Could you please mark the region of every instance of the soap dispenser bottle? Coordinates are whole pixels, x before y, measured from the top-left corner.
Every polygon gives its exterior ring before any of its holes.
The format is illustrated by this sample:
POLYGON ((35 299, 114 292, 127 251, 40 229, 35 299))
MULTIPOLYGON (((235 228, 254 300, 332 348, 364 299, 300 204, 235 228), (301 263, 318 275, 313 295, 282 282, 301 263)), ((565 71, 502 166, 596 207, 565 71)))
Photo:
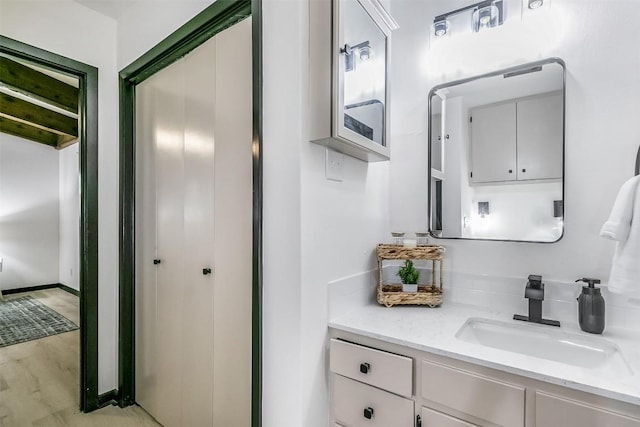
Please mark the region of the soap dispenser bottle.
POLYGON ((599 279, 586 278, 582 278, 575 281, 578 282, 585 282, 589 286, 583 286, 582 291, 578 299, 578 318, 581 329, 586 332, 597 334, 601 334, 605 326, 605 302, 604 298, 601 294, 601 289, 593 285, 602 283, 599 279))

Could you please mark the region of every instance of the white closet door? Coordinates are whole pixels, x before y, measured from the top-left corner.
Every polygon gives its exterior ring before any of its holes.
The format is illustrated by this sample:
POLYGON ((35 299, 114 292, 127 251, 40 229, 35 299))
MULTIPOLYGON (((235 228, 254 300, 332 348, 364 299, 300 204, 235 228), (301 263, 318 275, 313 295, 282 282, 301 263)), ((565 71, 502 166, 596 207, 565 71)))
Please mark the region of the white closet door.
POLYGON ((155 413, 156 409, 157 369, 156 364, 157 341, 156 316, 156 274, 157 266, 153 264, 156 257, 156 183, 154 132, 155 98, 153 80, 147 80, 138 86, 136 98, 137 105, 136 126, 136 243, 135 247, 136 267, 136 310, 135 315, 136 339, 135 343, 136 355, 135 365, 136 373, 136 401, 150 413, 155 413))
POLYGON ((157 185, 157 232, 158 258, 162 260, 157 269, 157 298, 156 325, 158 337, 157 354, 157 408, 154 417, 166 427, 175 427, 182 426, 182 401, 183 377, 182 372, 183 336, 190 333, 184 327, 184 309, 191 309, 184 306, 184 288, 187 282, 184 277, 185 261, 193 253, 185 246, 184 229, 184 193, 185 189, 184 148, 185 102, 185 70, 184 61, 179 61, 155 75, 156 81, 156 124, 154 128, 156 145, 157 185))
POLYGON ((247 19, 217 35, 216 99, 215 212, 215 279, 214 322, 214 426, 250 427, 251 406, 251 358, 252 204, 252 91, 251 20, 247 19))
POLYGON ((136 400, 165 427, 186 426, 249 427, 251 411, 252 155, 252 91, 251 20, 246 20, 217 35, 185 57, 156 74, 137 88, 137 180, 136 238, 137 310, 136 400), (153 259, 160 259, 161 263, 154 266, 153 259), (211 274, 202 273, 210 268, 211 274))
POLYGON ((214 320, 214 281, 218 269, 214 262, 214 152, 218 155, 214 131, 218 123, 214 116, 216 99, 216 36, 185 57, 185 68, 188 72, 185 77, 186 112, 184 158, 185 171, 184 192, 184 233, 187 255, 184 260, 184 300, 185 304, 182 341, 183 363, 182 426, 211 426, 213 422, 213 383, 214 345, 213 340, 214 320), (203 269, 211 269, 211 274, 203 274, 203 269))

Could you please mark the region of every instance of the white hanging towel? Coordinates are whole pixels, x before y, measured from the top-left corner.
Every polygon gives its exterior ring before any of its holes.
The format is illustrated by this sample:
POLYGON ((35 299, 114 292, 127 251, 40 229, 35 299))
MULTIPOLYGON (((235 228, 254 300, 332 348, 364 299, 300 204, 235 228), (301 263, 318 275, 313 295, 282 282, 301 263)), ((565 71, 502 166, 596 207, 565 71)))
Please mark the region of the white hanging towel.
POLYGON ((601 236, 617 241, 608 287, 611 292, 627 294, 631 297, 640 297, 640 176, 636 176, 624 183, 619 192, 608 221, 603 226, 600 233, 601 236))

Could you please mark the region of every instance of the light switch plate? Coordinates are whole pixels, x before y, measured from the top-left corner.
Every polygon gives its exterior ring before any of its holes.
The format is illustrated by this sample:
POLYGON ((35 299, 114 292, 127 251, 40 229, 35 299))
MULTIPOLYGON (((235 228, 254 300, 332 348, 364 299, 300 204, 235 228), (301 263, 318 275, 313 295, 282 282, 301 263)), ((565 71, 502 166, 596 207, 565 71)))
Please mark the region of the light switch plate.
POLYGON ((328 149, 326 151, 326 163, 325 161, 326 178, 329 180, 337 181, 341 182, 343 179, 343 174, 344 154, 328 149))

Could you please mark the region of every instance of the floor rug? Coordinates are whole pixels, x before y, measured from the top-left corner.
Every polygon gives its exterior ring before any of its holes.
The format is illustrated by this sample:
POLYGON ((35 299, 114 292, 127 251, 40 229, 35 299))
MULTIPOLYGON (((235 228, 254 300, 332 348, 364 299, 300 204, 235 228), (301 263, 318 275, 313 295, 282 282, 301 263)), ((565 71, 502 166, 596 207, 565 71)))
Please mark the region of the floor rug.
POLYGON ((37 339, 78 329, 77 325, 65 317, 30 296, 26 296, 8 300, 6 299, 0 302, 0 348, 15 344, 37 339))

